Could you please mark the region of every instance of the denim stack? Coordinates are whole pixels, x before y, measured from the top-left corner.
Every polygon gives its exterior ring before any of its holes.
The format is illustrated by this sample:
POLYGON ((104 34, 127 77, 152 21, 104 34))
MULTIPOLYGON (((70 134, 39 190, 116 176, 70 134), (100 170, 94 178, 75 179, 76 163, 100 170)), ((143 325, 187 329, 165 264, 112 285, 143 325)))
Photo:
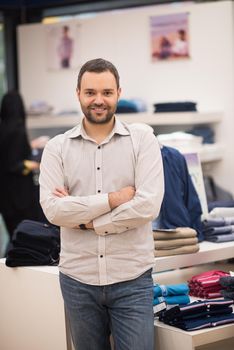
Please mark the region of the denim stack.
POLYGON ((221 277, 219 281, 222 287, 221 292, 221 293, 225 298, 229 298, 233 300, 234 300, 234 276, 227 276, 225 277, 221 277))
POLYGON ((154 288, 154 298, 153 305, 157 305, 161 303, 162 302, 164 302, 169 305, 173 305, 177 304, 182 305, 187 304, 191 301, 188 295, 189 293, 189 288, 187 283, 182 283, 184 284, 167 285, 163 285, 155 284, 153 290, 154 288))
POLYGON ((208 241, 219 243, 223 242, 234 241, 234 216, 232 217, 223 217, 219 216, 221 217, 211 218, 213 217, 203 220, 203 231, 204 239, 208 241))
POLYGON ((231 323, 234 323, 233 304, 233 300, 225 299, 220 300, 210 300, 196 301, 189 304, 185 306, 176 306, 168 309, 162 312, 159 317, 159 320, 169 325, 188 331, 192 331, 201 329, 206 328, 214 327, 231 323))

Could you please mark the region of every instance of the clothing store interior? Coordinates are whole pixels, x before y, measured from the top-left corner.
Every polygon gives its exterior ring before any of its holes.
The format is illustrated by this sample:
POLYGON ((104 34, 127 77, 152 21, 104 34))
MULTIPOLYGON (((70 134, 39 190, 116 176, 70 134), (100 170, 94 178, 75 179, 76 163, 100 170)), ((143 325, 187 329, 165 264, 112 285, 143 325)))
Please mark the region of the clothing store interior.
MULTIPOLYGON (((152 259, 154 332, 155 350, 227 350, 234 349, 234 140, 234 4, 232 0, 202 1, 180 1, 126 0, 92 1, 49 0, 27 1, 0 1, 0 181, 0 350, 75 350, 59 284, 60 251, 62 236, 61 228, 47 218, 40 204, 40 167, 44 149, 50 140, 82 123, 82 110, 76 95, 77 76, 84 62, 100 57, 113 63, 119 72, 121 92, 114 117, 124 123, 137 124, 151 130, 159 144, 163 166, 164 194, 158 215, 149 222, 152 227, 152 259)), ((84 172, 83 177, 92 175, 84 172)))

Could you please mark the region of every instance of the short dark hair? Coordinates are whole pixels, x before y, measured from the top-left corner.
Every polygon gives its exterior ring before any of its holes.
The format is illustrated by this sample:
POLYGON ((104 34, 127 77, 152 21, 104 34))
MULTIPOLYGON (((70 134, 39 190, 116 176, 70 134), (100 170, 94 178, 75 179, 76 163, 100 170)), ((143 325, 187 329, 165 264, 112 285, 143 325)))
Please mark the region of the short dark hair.
POLYGON ((115 66, 110 62, 106 60, 101 58, 97 58, 86 62, 81 68, 78 75, 77 86, 78 89, 80 89, 81 85, 81 81, 82 77, 85 72, 91 72, 100 73, 104 72, 109 71, 114 75, 116 81, 117 87, 118 89, 119 87, 119 74, 115 66))

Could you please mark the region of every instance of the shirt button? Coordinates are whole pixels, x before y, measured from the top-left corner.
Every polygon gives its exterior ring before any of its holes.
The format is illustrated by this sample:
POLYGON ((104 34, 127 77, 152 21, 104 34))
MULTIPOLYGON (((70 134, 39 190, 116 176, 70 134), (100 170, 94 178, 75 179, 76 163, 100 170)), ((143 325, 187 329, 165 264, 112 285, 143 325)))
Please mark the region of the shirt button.
POLYGON ((100 190, 96 191, 99 193, 102 191, 100 190))
POLYGON ((100 147, 102 146, 98 146, 98 149, 102 148, 100 147))
POLYGON ((100 170, 100 167, 97 167, 97 170, 100 170))
POLYGON ((103 258, 103 255, 100 255, 100 258, 103 258))

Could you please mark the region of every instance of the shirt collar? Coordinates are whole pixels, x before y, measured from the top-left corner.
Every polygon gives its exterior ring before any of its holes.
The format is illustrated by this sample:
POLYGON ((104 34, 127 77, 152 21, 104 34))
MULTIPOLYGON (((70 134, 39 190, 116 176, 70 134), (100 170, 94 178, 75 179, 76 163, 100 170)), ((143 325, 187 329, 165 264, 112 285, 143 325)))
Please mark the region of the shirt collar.
MULTIPOLYGON (((114 134, 115 134, 124 135, 122 136, 129 135, 129 131, 126 125, 119 120, 115 116, 115 122, 114 127, 109 136, 110 139, 114 134)), ((83 118, 82 121, 76 126, 67 132, 67 136, 70 138, 76 138, 80 136, 84 138, 87 138, 87 135, 84 129, 83 124, 83 118)))

